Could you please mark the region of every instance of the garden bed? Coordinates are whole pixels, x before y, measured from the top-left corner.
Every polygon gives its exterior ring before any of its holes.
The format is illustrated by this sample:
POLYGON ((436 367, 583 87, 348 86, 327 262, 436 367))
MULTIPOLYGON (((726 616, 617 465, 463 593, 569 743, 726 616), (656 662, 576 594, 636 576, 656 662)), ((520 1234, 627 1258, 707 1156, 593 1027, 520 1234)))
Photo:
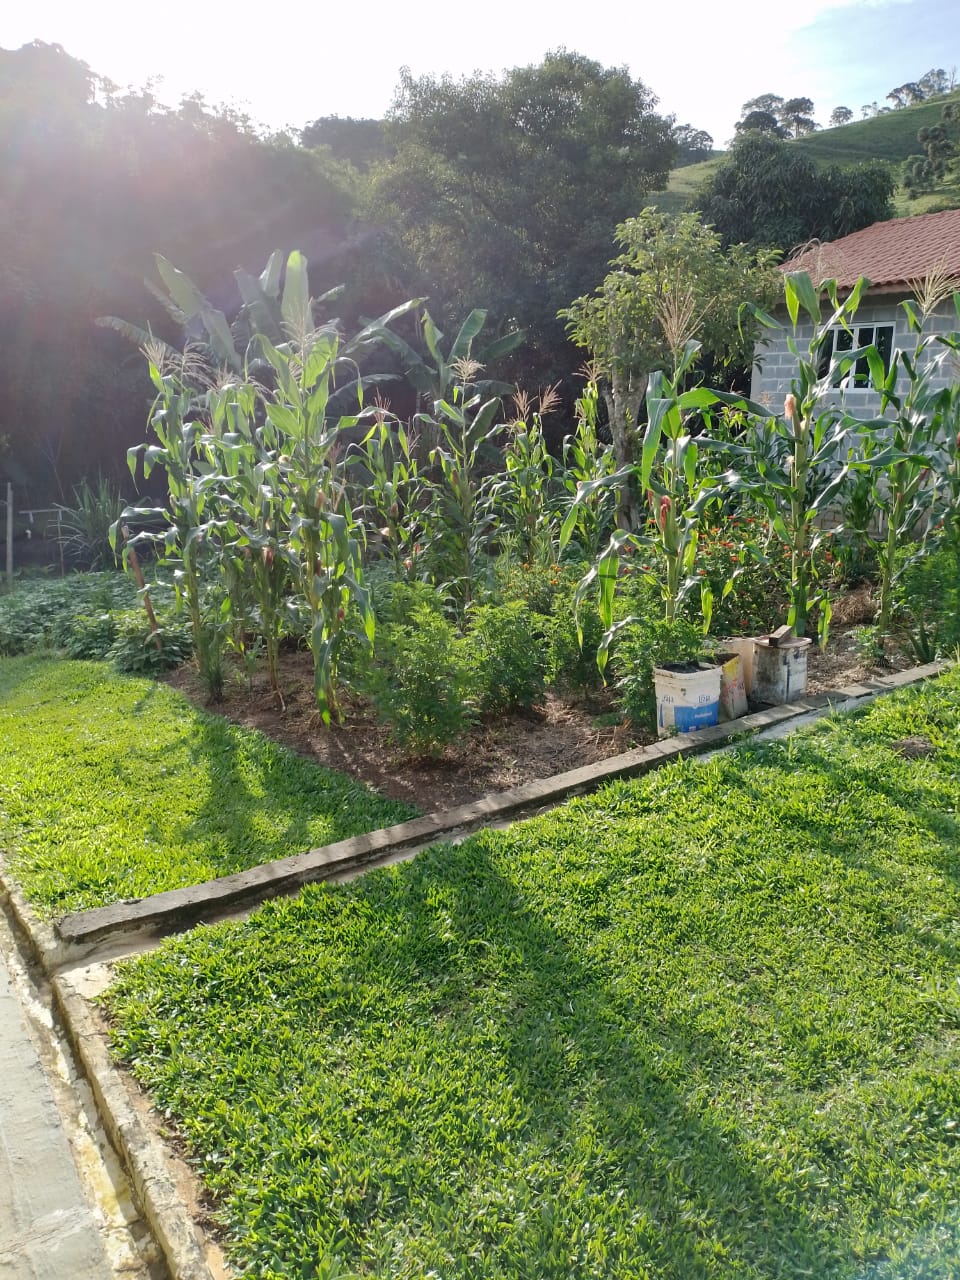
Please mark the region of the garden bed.
MULTIPOLYGON (((187 664, 170 675, 169 682, 197 704, 240 725, 260 731, 316 763, 350 774, 384 795, 409 802, 425 813, 451 808, 489 794, 601 760, 655 740, 655 734, 618 719, 611 689, 577 697, 563 697, 549 690, 542 704, 528 712, 485 718, 469 735, 437 759, 412 758, 393 743, 389 732, 360 700, 346 698, 344 724, 326 727, 319 718, 313 694, 313 668, 308 652, 288 651, 280 656, 285 708, 281 709, 263 673, 255 676, 250 687, 239 677, 226 683, 224 701, 210 707, 194 666, 187 664)), ((866 678, 875 673, 858 652, 856 624, 837 626, 825 653, 814 647, 808 658, 809 692, 819 694, 866 678)))
POLYGON ((198 930, 124 966, 108 1001, 116 1049, 178 1133, 215 1204, 215 1221, 238 1272, 271 1280, 295 1274, 413 1277, 659 1277, 663 1280, 948 1275, 960 1269, 956 1188, 960 1173, 960 997, 956 982, 956 921, 960 913, 960 676, 955 673, 775 742, 758 743, 608 788, 541 817, 422 854, 412 863, 266 905, 245 921, 198 930))

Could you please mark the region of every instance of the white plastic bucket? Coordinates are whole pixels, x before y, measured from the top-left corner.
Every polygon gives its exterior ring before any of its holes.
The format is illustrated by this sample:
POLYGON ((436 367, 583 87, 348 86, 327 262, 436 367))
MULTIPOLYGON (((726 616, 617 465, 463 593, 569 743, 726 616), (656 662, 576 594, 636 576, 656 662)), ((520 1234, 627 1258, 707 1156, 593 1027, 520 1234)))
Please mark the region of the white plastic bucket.
POLYGON ((719 640, 720 649, 725 653, 738 653, 741 659, 741 669, 747 698, 751 697, 752 689, 754 649, 754 639, 750 637, 736 637, 719 640))
POLYGON ((721 678, 719 699, 721 719, 729 720, 736 719, 746 714, 748 707, 742 657, 739 652, 721 652, 714 656, 721 669, 721 678))
POLYGON ((772 645, 767 637, 759 637, 754 642, 753 681, 752 696, 756 701, 770 705, 786 704, 805 694, 807 686, 807 653, 813 641, 807 637, 786 639, 776 646, 772 645))
POLYGON ((716 665, 691 662, 665 665, 654 669, 654 681, 657 705, 658 736, 666 736, 673 732, 687 732, 718 724, 721 671, 716 665))

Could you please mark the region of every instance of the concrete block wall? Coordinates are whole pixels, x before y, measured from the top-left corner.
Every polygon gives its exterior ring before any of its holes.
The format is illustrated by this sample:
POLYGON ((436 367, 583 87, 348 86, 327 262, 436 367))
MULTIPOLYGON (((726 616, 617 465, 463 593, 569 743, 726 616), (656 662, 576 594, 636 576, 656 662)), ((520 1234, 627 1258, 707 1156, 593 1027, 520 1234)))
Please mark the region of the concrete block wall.
MULTIPOLYGON (((787 348, 787 332, 767 331, 769 341, 758 349, 751 385, 751 398, 770 408, 772 413, 781 413, 784 400, 796 371, 796 360, 787 348)), ((909 331, 907 319, 899 305, 905 295, 884 295, 873 300, 867 298, 857 312, 853 327, 894 324, 893 348, 913 352, 917 337, 909 331)), ((879 413, 879 397, 871 390, 838 388, 824 398, 824 405, 841 404, 858 417, 869 418, 879 413)), ((952 300, 946 300, 924 326, 927 334, 945 334, 957 330, 958 324, 952 300)), ((960 360, 950 356, 944 363, 937 383, 945 386, 960 379, 960 360)), ((795 337, 797 347, 803 353, 812 336, 813 324, 800 322, 795 337)), ((777 317, 788 324, 786 312, 781 308, 777 317)), ((941 348, 935 345, 930 354, 932 359, 941 348)), ((900 387, 907 381, 901 374, 900 387)))

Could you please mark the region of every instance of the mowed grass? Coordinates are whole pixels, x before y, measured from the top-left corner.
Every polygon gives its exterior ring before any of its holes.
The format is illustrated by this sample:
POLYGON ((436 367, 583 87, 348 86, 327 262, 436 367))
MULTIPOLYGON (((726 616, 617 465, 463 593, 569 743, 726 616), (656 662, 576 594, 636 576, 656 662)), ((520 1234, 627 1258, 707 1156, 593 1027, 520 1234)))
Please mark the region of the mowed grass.
POLYGON ((244 922, 200 929, 122 967, 107 1000, 117 1052, 179 1128, 208 1187, 239 1275, 262 1278, 319 1277, 674 1280, 808 1277, 877 1280, 960 1276, 960 677, 882 699, 856 717, 823 722, 782 742, 746 744, 735 753, 678 764, 506 829, 477 836, 343 886, 316 886, 260 909, 244 922), (906 734, 927 737, 934 754, 911 760, 894 748, 906 734))
POLYGON ((48 657, 0 658, 0 844, 7 867, 41 915, 54 915, 197 883, 410 817, 410 807, 379 797, 353 780, 316 766, 262 736, 203 713, 170 688, 151 681, 120 676, 107 664, 66 661, 48 657))

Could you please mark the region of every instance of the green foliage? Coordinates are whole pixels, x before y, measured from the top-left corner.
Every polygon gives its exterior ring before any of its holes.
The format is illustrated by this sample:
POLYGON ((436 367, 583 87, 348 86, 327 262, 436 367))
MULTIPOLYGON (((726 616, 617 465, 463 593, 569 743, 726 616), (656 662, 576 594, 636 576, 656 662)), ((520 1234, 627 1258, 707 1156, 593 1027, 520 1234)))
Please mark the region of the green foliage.
POLYGON ((119 573, 102 572, 91 574, 79 574, 57 579, 40 579, 18 583, 12 592, 0 597, 0 657, 26 653, 37 649, 66 646, 71 640, 74 619, 87 614, 98 618, 101 614, 132 607, 136 598, 135 589, 129 580, 119 573))
MULTIPOLYGON (((790 555, 789 623, 801 637, 816 607, 821 644, 827 643, 831 610, 825 583, 818 581, 818 551, 826 536, 819 518, 842 495, 852 472, 888 466, 897 455, 888 450, 865 457, 856 453, 864 426, 830 395, 862 358, 879 374, 881 360, 874 347, 840 351, 826 347, 833 326, 849 326, 868 282, 861 278, 841 302, 835 280, 816 287, 807 274, 798 270, 784 275, 785 302, 790 322, 786 342, 797 364, 781 416, 772 416, 762 405, 749 406, 756 418, 734 469, 721 479, 728 488, 746 492, 766 510, 770 534, 790 555), (805 350, 801 346, 801 333, 809 327, 805 350), (824 301, 829 315, 823 317, 824 301)), ((768 316, 759 317, 768 328, 787 328, 768 316)))
POLYGON ((93 485, 85 479, 74 489, 74 505, 59 507, 60 527, 65 558, 72 565, 81 569, 100 570, 116 567, 117 558, 110 539, 110 528, 116 523, 125 504, 118 490, 101 475, 93 485))
MULTIPOLYGON (((6 180, 0 231, 4 252, 0 270, 0 335, 5 356, 4 423, 30 505, 72 504, 71 486, 100 469, 117 484, 125 450, 140 437, 136 425, 151 391, 143 368, 130 360, 120 339, 89 324, 93 298, 99 311, 128 317, 141 330, 167 334, 170 324, 161 306, 141 287, 158 245, 208 292, 218 291, 237 265, 262 261, 274 245, 297 243, 306 227, 321 227, 325 246, 345 245, 356 204, 353 177, 333 159, 295 146, 285 137, 264 138, 237 111, 210 108, 195 96, 171 111, 149 92, 119 88, 56 45, 35 42, 18 50, 0 50, 0 139, 6 180)), ((334 281, 341 278, 341 263, 331 264, 334 281)))
POLYGON ((703 646, 702 628, 682 617, 665 619, 652 601, 650 609, 631 613, 629 622, 619 633, 614 651, 613 664, 616 685, 625 715, 638 727, 648 730, 656 729, 657 717, 653 670, 666 662, 683 662, 700 657, 703 646))
MULTIPOLYGON (((709 352, 720 364, 743 360, 752 354, 755 329, 740 323, 741 305, 747 299, 762 307, 771 305, 776 285, 771 253, 755 253, 741 245, 722 252, 720 237, 691 213, 672 219, 651 208, 617 227, 616 237, 623 250, 595 294, 577 298, 562 312, 572 341, 588 351, 604 379, 600 386, 605 396, 617 468, 637 462, 639 426, 650 376, 655 371, 675 371, 677 355, 691 338, 699 340, 696 357, 709 352)), ((620 502, 621 526, 635 529, 639 524, 638 494, 627 487, 620 502)))
POLYGON ((954 675, 774 742, 758 743, 610 786, 541 817, 425 852, 409 863, 268 904, 244 920, 196 930, 122 965, 107 999, 116 1053, 175 1124, 212 1199, 234 1270, 261 1279, 318 1274, 318 1259, 338 1255, 344 1273, 403 1280, 434 1276, 512 1280, 732 1280, 942 1277, 960 1271, 960 1242, 955 1213, 960 1151, 953 1126, 960 1102, 960 1000, 953 943, 959 911, 956 814, 960 742, 960 680, 954 675), (935 754, 910 760, 890 748, 907 733, 927 736, 935 754))
MULTIPOLYGON (((889 632, 894 606, 893 595, 897 577, 907 567, 910 557, 903 549, 911 546, 913 556, 922 556, 938 535, 931 529, 933 509, 947 496, 943 514, 949 520, 951 477, 956 457, 956 423, 951 392, 939 385, 960 347, 960 332, 930 335, 925 329, 937 307, 952 293, 952 282, 928 281, 919 299, 901 304, 906 320, 905 330, 913 337, 913 351, 906 351, 906 335, 886 371, 877 359, 870 362, 871 384, 880 397, 880 416, 861 427, 863 455, 872 462, 870 499, 878 527, 867 532, 879 565, 879 607, 877 625, 881 639, 889 632)), ((960 295, 954 294, 955 324, 960 331, 960 295)))
POLYGON ((955 546, 947 546, 918 556, 914 547, 906 546, 897 551, 897 571, 894 578, 891 625, 894 634, 910 657, 922 664, 940 657, 955 655, 960 643, 960 557, 955 546))
POLYGON ((470 610, 466 643, 467 660, 471 667, 479 710, 489 714, 502 714, 517 708, 528 709, 541 701, 544 693, 546 661, 542 629, 537 617, 522 602, 514 601, 505 604, 476 606, 470 610))
POLYGON ((572 585, 556 597, 553 614, 543 619, 541 625, 545 647, 546 682, 561 689, 590 690, 602 683, 596 657, 603 638, 603 627, 596 609, 584 608, 577 614, 575 600, 576 588, 572 585))
POLYGON ((477 74, 463 80, 403 73, 391 117, 396 156, 375 175, 371 215, 392 224, 419 271, 441 328, 462 311, 464 299, 481 300, 497 333, 517 323, 529 333, 526 361, 530 381, 548 382, 566 371, 561 327, 553 319, 560 307, 587 289, 603 272, 611 229, 641 206, 647 191, 664 182, 675 153, 671 122, 654 113, 655 97, 624 68, 607 68, 577 53, 557 49, 536 65, 512 68, 499 77, 477 74))
MULTIPOLYGON (((158 677, 188 661, 194 653, 191 631, 188 624, 182 619, 168 617, 160 622, 159 632, 155 636, 141 610, 130 610, 113 616, 115 636, 104 656, 111 661, 120 672, 147 677, 158 677)), ((94 657, 100 655, 76 653, 70 656, 94 657)))
POLYGON ((895 183, 891 170, 881 162, 864 163, 851 170, 834 165, 822 167, 794 143, 750 132, 737 140, 696 196, 696 208, 705 222, 713 226, 725 247, 744 243, 787 251, 812 239, 833 240, 893 215, 892 199, 895 183))
POLYGON ((375 667, 367 676, 367 690, 381 719, 389 725, 398 743, 415 756, 436 756, 467 733, 472 719, 468 701, 473 682, 469 666, 469 658, 454 626, 429 603, 414 604, 403 622, 392 622, 378 630, 375 667))
MULTIPOLYGON (((717 636, 756 635, 768 633, 783 623, 784 604, 789 584, 789 562, 777 564, 765 526, 761 520, 750 516, 736 517, 726 517, 721 525, 704 530, 698 545, 698 562, 712 596, 711 633, 717 636)), ((692 602, 686 611, 693 621, 696 610, 692 602)))

